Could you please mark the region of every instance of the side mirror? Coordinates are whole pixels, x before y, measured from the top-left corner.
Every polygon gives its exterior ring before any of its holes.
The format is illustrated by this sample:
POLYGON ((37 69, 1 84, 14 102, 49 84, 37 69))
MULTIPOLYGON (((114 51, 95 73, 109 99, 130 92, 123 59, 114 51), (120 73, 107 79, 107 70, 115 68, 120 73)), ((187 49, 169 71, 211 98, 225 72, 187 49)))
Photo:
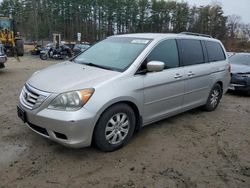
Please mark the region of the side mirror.
POLYGON ((165 64, 164 62, 158 61, 152 61, 148 63, 147 64, 147 71, 150 72, 159 72, 163 70, 164 70, 165 64))

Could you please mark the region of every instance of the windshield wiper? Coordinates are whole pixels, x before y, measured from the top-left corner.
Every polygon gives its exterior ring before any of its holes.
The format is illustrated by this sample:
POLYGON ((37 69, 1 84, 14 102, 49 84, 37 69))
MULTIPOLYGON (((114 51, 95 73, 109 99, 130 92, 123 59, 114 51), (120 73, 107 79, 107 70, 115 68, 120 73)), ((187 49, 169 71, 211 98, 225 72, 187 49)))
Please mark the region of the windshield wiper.
POLYGON ((73 58, 73 62, 76 63, 85 65, 99 68, 106 69, 106 70, 119 71, 117 69, 107 66, 100 65, 89 62, 82 61, 78 61, 74 59, 73 58))
POLYGON ((83 62, 81 63, 86 65, 95 67, 104 69, 109 70, 115 70, 113 68, 101 65, 96 64, 89 62, 83 62))

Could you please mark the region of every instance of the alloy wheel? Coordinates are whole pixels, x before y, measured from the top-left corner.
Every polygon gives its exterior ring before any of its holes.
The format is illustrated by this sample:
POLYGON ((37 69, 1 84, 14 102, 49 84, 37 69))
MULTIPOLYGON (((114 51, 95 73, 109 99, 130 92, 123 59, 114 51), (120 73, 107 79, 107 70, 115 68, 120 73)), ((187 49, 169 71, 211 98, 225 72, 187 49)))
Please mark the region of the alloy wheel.
POLYGON ((128 116, 124 113, 118 113, 113 116, 112 116, 106 125, 105 132, 105 137, 107 141, 111 144, 118 144, 122 142, 126 137, 129 131, 130 126, 130 122, 128 116))
POLYGON ((220 97, 220 93, 218 89, 214 89, 211 95, 210 102, 213 108, 215 108, 218 103, 220 97))

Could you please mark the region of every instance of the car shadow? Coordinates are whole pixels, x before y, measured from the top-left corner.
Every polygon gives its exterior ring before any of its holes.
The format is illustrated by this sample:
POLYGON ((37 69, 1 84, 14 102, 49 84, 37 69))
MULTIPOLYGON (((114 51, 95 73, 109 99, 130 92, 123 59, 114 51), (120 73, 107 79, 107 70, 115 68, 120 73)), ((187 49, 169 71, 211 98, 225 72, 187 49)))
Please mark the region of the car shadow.
POLYGON ((226 93, 233 96, 246 97, 250 97, 250 95, 247 94, 247 92, 240 91, 236 91, 230 90, 226 93))

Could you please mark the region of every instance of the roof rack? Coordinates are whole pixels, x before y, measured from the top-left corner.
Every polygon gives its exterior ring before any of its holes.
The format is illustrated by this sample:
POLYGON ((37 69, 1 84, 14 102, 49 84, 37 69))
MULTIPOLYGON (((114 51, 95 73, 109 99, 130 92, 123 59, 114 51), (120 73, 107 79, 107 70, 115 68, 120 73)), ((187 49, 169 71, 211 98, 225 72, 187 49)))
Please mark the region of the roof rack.
POLYGON ((210 35, 198 33, 188 32, 182 32, 178 34, 188 35, 197 36, 199 36, 211 38, 214 38, 210 35))

